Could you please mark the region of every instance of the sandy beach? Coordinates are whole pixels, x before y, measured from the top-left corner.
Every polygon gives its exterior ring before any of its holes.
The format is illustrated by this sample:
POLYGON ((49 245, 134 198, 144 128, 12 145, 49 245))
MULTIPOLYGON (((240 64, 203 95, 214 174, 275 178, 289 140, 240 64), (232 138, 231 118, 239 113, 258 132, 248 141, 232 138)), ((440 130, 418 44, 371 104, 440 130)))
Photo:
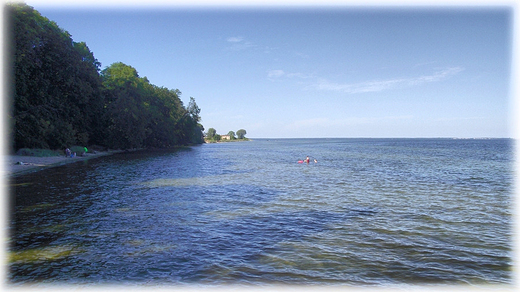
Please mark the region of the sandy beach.
POLYGON ((100 151, 96 153, 89 153, 84 156, 78 156, 73 158, 62 156, 45 157, 23 156, 15 155, 3 156, 3 175, 10 176, 16 176, 31 172, 37 171, 48 168, 81 161, 84 160, 110 155, 120 152, 121 151, 110 151, 102 152, 100 151))

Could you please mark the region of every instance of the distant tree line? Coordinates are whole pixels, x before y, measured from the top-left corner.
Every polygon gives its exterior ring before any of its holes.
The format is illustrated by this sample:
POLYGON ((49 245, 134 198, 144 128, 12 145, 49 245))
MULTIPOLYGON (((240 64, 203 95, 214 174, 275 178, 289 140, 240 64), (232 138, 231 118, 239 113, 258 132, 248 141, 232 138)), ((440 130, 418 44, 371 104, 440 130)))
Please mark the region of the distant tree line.
MULTIPOLYGON (((209 128, 207 132, 205 134, 205 140, 208 142, 216 142, 224 140, 223 138, 222 140, 222 135, 218 134, 214 128, 209 128)), ((247 133, 245 129, 241 129, 236 132, 236 135, 234 131, 229 131, 227 135, 228 136, 230 141, 239 140, 248 140, 245 136, 247 133)))
POLYGON ((136 69, 123 63, 115 63, 101 71, 101 65, 84 42, 74 42, 69 33, 28 5, 11 3, 6 5, 6 16, 10 33, 7 37, 10 45, 12 86, 10 90, 13 107, 9 114, 13 149, 28 148, 62 149, 71 145, 98 145, 116 149, 124 149, 150 147, 164 148, 179 145, 203 143, 203 127, 200 123, 200 110, 192 96, 186 108, 179 97, 182 93, 177 89, 169 89, 151 84, 146 77, 140 77, 136 69))

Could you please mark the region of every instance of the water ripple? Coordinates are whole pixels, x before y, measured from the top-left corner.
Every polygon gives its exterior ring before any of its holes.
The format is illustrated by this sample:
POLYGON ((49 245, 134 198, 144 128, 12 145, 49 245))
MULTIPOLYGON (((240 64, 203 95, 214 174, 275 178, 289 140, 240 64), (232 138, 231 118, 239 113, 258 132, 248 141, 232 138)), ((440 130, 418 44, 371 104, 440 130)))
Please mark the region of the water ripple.
POLYGON ((9 279, 14 283, 126 283, 141 284, 160 283, 183 284, 343 284, 352 285, 447 284, 511 284, 512 272, 512 169, 512 148, 509 140, 378 139, 294 139, 205 145, 169 151, 127 153, 91 161, 87 164, 66 165, 14 179, 10 245, 9 279), (317 157, 318 164, 298 164, 297 160, 306 155, 317 157))

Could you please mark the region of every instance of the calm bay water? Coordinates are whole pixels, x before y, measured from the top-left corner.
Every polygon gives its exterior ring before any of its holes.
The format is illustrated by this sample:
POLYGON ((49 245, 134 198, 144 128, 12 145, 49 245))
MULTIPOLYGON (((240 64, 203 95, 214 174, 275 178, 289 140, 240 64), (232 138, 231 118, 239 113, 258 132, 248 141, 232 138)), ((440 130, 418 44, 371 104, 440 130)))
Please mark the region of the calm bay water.
POLYGON ((512 284, 513 141, 508 139, 461 140, 447 139, 259 139, 250 142, 209 144, 169 151, 127 153, 58 167, 12 179, 10 193, 12 198, 9 279, 11 283, 122 284, 319 284, 372 285, 417 284, 512 284), (308 155, 319 163, 297 164, 308 155))

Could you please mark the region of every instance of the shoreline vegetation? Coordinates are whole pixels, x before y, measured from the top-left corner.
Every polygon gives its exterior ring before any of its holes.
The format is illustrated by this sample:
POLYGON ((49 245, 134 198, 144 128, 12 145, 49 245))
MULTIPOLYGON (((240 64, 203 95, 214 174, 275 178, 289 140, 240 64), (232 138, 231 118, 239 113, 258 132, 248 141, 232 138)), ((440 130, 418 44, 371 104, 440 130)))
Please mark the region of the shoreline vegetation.
POLYGON ((11 110, 8 114, 9 124, 7 136, 13 138, 8 145, 8 153, 35 156, 53 156, 60 155, 62 150, 75 145, 84 145, 90 148, 96 144, 104 149, 166 149, 174 147, 204 143, 203 138, 204 127, 201 123, 200 109, 192 96, 186 106, 180 98, 182 91, 152 84, 147 77, 141 77, 135 68, 121 62, 116 62, 102 69, 101 64, 90 50, 85 42, 75 42, 69 33, 55 22, 45 17, 32 7, 24 3, 7 3, 6 8, 6 22, 10 29, 9 40, 13 45, 10 52, 13 85, 7 94, 12 98, 11 110), (63 149, 51 155, 49 149, 63 149), (29 153, 18 153, 27 149, 29 153), (40 153, 30 152, 37 149, 40 153))
MULTIPOLYGON (((107 150, 87 152, 73 157, 67 156, 59 150, 37 149, 20 149, 26 151, 18 151, 17 154, 7 155, 3 156, 4 177, 12 178, 54 167, 62 166, 63 165, 112 155, 132 151, 144 150, 146 149, 120 150, 107 150)), ((221 140, 217 141, 213 140, 205 139, 204 143, 210 144, 215 143, 238 142, 251 141, 250 139, 244 137, 243 139, 221 140)), ((193 144, 190 146, 197 145, 199 144, 193 144)))
POLYGON ((248 141, 250 140, 244 136, 247 134, 247 133, 245 129, 241 129, 236 132, 236 133, 233 131, 229 131, 228 134, 224 135, 218 134, 216 130, 213 128, 209 128, 205 134, 204 132, 204 142, 207 143, 233 142, 248 141))
MULTIPOLYGON (((82 161, 113 155, 115 154, 143 150, 147 150, 147 148, 130 149, 120 150, 96 150, 75 155, 74 157, 66 156, 64 151, 44 149, 28 149, 20 149, 16 154, 4 155, 3 158, 4 173, 2 175, 5 177, 15 177, 38 171, 71 163, 76 163, 82 161)), ((203 143, 191 144, 179 146, 176 147, 191 146, 203 144, 252 141, 251 139, 245 137, 241 139, 223 140, 216 141, 205 138, 203 143)), ((79 147, 75 145, 72 149, 79 147)), ((148 150, 154 150, 152 147, 148 150)))
POLYGON ((140 76, 135 68, 119 61, 103 68, 85 42, 74 41, 71 34, 55 22, 45 17, 32 7, 24 3, 7 3, 6 8, 6 21, 10 28, 9 41, 14 44, 11 50, 13 86, 8 93, 12 98, 11 110, 8 114, 9 118, 8 137, 12 138, 8 146, 7 155, 2 157, 4 169, 2 175, 10 177, 61 165, 128 151, 151 149, 163 149, 217 142, 248 141, 245 130, 231 131, 226 135, 215 135, 211 141, 205 141, 204 128, 201 122, 200 109, 192 96, 186 106, 180 98, 182 91, 152 84, 148 78, 140 76), (97 150, 88 152, 86 147, 97 150))
POLYGON ((233 142, 237 142, 252 141, 248 138, 243 138, 245 139, 240 139, 226 140, 228 139, 222 140, 218 140, 205 139, 204 142, 208 144, 215 143, 224 143, 233 142))

